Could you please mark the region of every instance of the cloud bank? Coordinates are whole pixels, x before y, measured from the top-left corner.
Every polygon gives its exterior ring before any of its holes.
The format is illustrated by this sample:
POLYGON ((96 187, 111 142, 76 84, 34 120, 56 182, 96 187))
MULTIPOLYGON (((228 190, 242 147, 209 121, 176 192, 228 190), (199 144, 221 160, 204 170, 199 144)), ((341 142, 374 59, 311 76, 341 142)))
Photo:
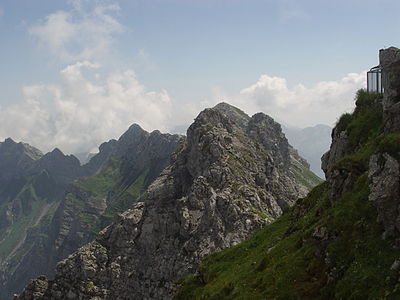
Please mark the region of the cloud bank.
POLYGON ((60 73, 60 82, 55 85, 48 84, 25 86, 23 90, 24 99, 19 103, 0 108, 0 137, 3 139, 10 136, 16 139, 28 142, 46 151, 58 146, 65 152, 70 153, 93 150, 103 142, 119 136, 133 123, 137 123, 147 130, 158 129, 165 132, 178 128, 183 132, 182 126, 189 125, 200 111, 221 101, 225 101, 237 106, 250 114, 261 111, 288 125, 303 127, 319 124, 333 125, 339 116, 346 111, 351 111, 354 106, 354 92, 365 85, 365 73, 351 73, 336 81, 325 81, 308 88, 300 84, 290 88, 284 78, 262 75, 256 83, 243 89, 236 95, 228 95, 220 90, 214 96, 202 101, 194 99, 188 103, 178 103, 171 98, 166 90, 148 91, 145 86, 138 81, 133 70, 118 72, 103 78, 96 73, 101 67, 97 64, 85 60, 67 66, 60 73))
MULTIPOLYGON (((54 59, 65 64, 59 74, 55 84, 35 84, 23 87, 23 97, 20 102, 0 107, 0 139, 11 137, 17 140, 27 142, 45 151, 58 147, 68 154, 95 150, 101 143, 112 138, 117 138, 133 123, 137 123, 147 130, 173 131, 179 128, 179 132, 183 132, 201 110, 222 101, 235 105, 250 114, 261 111, 286 124, 300 127, 311 126, 319 123, 332 125, 343 112, 351 110, 354 106, 353 98, 356 90, 365 86, 365 73, 351 73, 336 81, 322 81, 310 87, 300 84, 290 87, 285 78, 262 74, 254 84, 243 88, 238 94, 228 94, 221 88, 215 89, 207 99, 196 99, 196 94, 188 102, 182 103, 172 100, 166 90, 150 91, 137 80, 134 70, 115 71, 111 74, 105 72, 100 61, 107 59, 108 65, 112 64, 112 48, 115 37, 125 30, 124 26, 118 22, 116 15, 119 9, 117 4, 104 1, 72 0, 70 11, 57 11, 38 21, 27 31, 54 59)), ((143 50, 139 54, 145 58, 148 54, 143 50)))
POLYGON ((366 87, 366 72, 359 73, 349 73, 342 78, 336 81, 321 81, 311 87, 307 87, 299 83, 290 89, 285 78, 277 77, 266 75, 262 75, 255 84, 241 90, 239 95, 233 96, 232 103, 242 107, 250 113, 254 113, 258 111, 262 111, 290 125, 301 127, 311 126, 319 123, 324 124, 333 125, 339 116, 344 112, 350 111, 354 106, 354 97, 356 90, 366 87))
POLYGON ((171 116, 172 103, 167 91, 147 91, 145 87, 138 82, 133 71, 129 70, 113 74, 104 79, 91 79, 83 75, 83 70, 94 71, 100 67, 87 61, 83 61, 68 66, 60 72, 60 83, 56 85, 35 85, 23 87, 24 100, 20 103, 0 108, 0 137, 4 138, 8 136, 30 143, 45 151, 58 147, 68 153, 94 150, 103 142, 118 137, 134 122, 140 124, 144 129, 151 130, 155 129, 166 130, 171 116))

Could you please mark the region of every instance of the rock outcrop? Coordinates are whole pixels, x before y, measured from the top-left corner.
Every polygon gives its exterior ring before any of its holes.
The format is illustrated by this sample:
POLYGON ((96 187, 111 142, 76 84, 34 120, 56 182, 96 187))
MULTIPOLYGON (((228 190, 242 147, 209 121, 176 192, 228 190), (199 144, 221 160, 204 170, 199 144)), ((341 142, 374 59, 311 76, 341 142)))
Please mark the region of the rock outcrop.
POLYGON ((383 78, 384 95, 383 102, 383 113, 384 121, 385 133, 395 132, 400 130, 400 50, 394 47, 389 48, 380 50, 379 56, 380 62, 380 66, 382 70, 383 78))
POLYGON ((58 264, 54 280, 35 279, 17 299, 170 299, 178 286, 177 280, 195 271, 201 258, 212 252, 232 246, 247 238, 254 230, 269 223, 281 215, 285 208, 294 204, 297 198, 304 194, 304 186, 299 186, 291 169, 291 157, 298 155, 291 151, 279 125, 266 115, 257 114, 251 118, 235 108, 224 103, 202 111, 187 131, 187 140, 173 155, 171 163, 149 187, 144 197, 145 201, 122 214, 114 223, 102 231, 96 240, 83 247, 58 264))
POLYGON ((383 238, 396 238, 396 247, 400 248, 400 168, 399 164, 400 152, 399 150, 400 146, 400 49, 392 47, 380 50, 380 64, 384 78, 383 85, 384 89, 383 104, 383 120, 385 135, 390 135, 392 142, 392 147, 389 149, 383 149, 389 152, 378 153, 372 156, 369 163, 369 168, 370 194, 369 198, 377 208, 378 214, 378 221, 382 224, 384 229, 383 238))
MULTIPOLYGON (((371 157, 369 164, 369 171, 368 173, 370 184, 369 183, 370 191, 369 200, 372 201, 377 208, 378 214, 378 222, 382 224, 385 230, 383 234, 383 238, 396 237, 400 237, 400 166, 399 161, 394 158, 387 153, 376 154, 371 157)), ((400 246, 399 240, 397 246, 400 246)))
MULTIPOLYGON (((332 142, 331 149, 322 158, 322 167, 331 186, 330 200, 334 201, 353 188, 356 179, 363 171, 368 171, 370 193, 369 200, 373 202, 377 209, 378 221, 384 227, 383 238, 397 238, 396 246, 400 248, 400 179, 399 175, 400 119, 400 50, 393 47, 386 49, 380 50, 380 64, 382 71, 384 92, 382 100, 378 94, 373 102, 377 110, 382 110, 383 132, 376 139, 376 143, 371 143, 370 147, 374 152, 365 165, 362 159, 363 154, 341 163, 342 158, 356 150, 357 144, 349 145, 349 129, 336 126, 332 133, 332 142)), ((355 114, 362 113, 363 107, 362 103, 356 103, 359 107, 355 109, 355 114)), ((353 133, 353 140, 357 140, 354 135, 363 133, 353 133)), ((370 97, 375 96, 371 93, 370 97)))
POLYGON ((400 136, 398 103, 400 94, 400 50, 391 48, 380 51, 384 82, 384 95, 360 90, 356 93, 354 111, 341 116, 332 133, 332 146, 322 159, 322 166, 328 180, 314 189, 305 198, 298 201, 286 215, 237 246, 210 256, 203 260, 200 270, 182 280, 183 284, 177 292, 174 299, 362 299, 400 299, 399 283, 400 279, 400 136))
MULTIPOLYGON (((29 225, 33 228, 27 230, 27 235, 4 266, 1 280, 0 299, 9 298, 14 293, 21 291, 29 280, 41 274, 52 276, 57 262, 63 259, 80 247, 94 239, 100 230, 110 224, 113 218, 117 213, 125 210, 135 202, 140 200, 141 195, 149 185, 161 172, 169 162, 170 156, 182 141, 184 137, 177 135, 163 134, 158 131, 148 133, 138 125, 134 124, 117 140, 112 140, 101 145, 99 153, 92 158, 88 164, 81 166, 78 160, 73 156, 65 156, 58 148, 47 154, 33 163, 27 174, 34 177, 35 195, 40 199, 48 199, 44 201, 39 200, 44 209, 40 219, 36 219, 29 225)), ((34 200, 29 194, 24 203, 29 203, 28 207, 33 206, 34 200)))

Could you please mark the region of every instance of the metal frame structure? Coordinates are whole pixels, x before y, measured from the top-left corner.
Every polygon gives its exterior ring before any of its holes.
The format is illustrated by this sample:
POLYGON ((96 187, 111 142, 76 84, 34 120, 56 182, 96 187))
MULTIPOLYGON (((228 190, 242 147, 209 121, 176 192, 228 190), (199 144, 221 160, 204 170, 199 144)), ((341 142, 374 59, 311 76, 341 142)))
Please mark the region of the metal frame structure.
POLYGON ((379 64, 378 66, 371 68, 367 73, 367 90, 368 92, 377 93, 383 93, 384 89, 382 79, 383 79, 381 66, 380 68, 379 64))

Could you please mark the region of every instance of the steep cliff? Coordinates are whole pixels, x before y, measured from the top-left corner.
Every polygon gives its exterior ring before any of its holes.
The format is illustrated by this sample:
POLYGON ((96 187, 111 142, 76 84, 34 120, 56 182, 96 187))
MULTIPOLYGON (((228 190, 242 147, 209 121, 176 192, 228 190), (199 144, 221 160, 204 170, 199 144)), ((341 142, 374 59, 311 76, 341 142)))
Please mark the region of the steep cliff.
POLYGON ((236 108, 224 103, 202 111, 187 131, 187 139, 174 154, 171 163, 150 186, 143 197, 144 202, 135 205, 124 213, 111 225, 102 231, 96 240, 88 244, 58 264, 54 280, 47 280, 44 276, 34 280, 17 299, 170 299, 178 286, 177 280, 197 270, 199 261, 207 254, 235 245, 242 241, 258 228, 270 223, 307 191, 304 182, 311 182, 311 176, 302 177, 303 171, 293 172, 295 160, 295 169, 307 170, 305 163, 289 145, 278 124, 265 114, 256 114, 251 118, 236 108))
MULTIPOLYGON (((29 280, 41 274, 51 275, 57 262, 66 257, 81 246, 94 239, 99 231, 110 223, 112 219, 117 213, 125 210, 138 200, 145 189, 159 174, 168 163, 171 153, 177 148, 183 137, 176 135, 162 134, 158 131, 148 133, 134 123, 118 140, 112 140, 100 146, 100 152, 90 160, 88 164, 81 166, 76 158, 72 156, 64 156, 58 148, 37 161, 28 173, 33 175, 44 169, 53 182, 44 179, 37 183, 36 192, 40 188, 47 195, 38 195, 40 199, 52 199, 47 211, 42 212, 41 218, 30 224, 26 237, 21 243, 4 268, 2 287, 0 294, 2 298, 11 297, 12 294, 21 290, 29 280)), ((27 202, 32 203, 32 199, 28 197, 27 202)))
POLYGON ((32 245, 31 235, 35 232, 34 228, 38 226, 54 213, 64 194, 67 186, 74 178, 86 174, 74 156, 66 156, 58 149, 44 155, 38 150, 24 143, 16 143, 8 138, 4 143, 0 143, 0 174, 1 180, 0 213, 2 217, 0 228, 0 280, 1 284, 0 297, 5 298, 8 290, 6 284, 10 274, 16 270, 18 263, 30 249, 32 245))
POLYGON ((331 149, 321 158, 327 181, 311 191, 307 197, 298 201, 293 208, 271 225, 259 231, 243 243, 231 248, 209 256, 201 263, 200 270, 183 280, 181 288, 176 295, 177 299, 400 299, 400 230, 399 216, 400 194, 400 139, 398 105, 398 92, 400 88, 400 49, 390 48, 380 51, 380 60, 384 78, 384 95, 369 93, 361 89, 356 96, 356 108, 352 114, 344 114, 333 129, 331 149))

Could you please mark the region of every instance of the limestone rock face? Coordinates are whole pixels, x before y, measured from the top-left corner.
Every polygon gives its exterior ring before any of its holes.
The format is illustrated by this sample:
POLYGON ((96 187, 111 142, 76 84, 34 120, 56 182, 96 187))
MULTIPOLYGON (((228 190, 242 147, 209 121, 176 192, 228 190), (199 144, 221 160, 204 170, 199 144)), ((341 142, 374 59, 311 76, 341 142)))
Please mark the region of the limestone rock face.
MULTIPOLYGON (((226 104, 221 104, 214 108, 203 110, 188 129, 186 142, 172 155, 171 163, 149 187, 144 201, 119 216, 118 220, 102 231, 96 240, 83 247, 57 265, 55 280, 47 280, 47 288, 38 299, 65 299, 65 294, 74 299, 170 299, 177 287, 177 280, 195 271, 201 258, 210 253, 236 244, 248 237, 254 230, 269 223, 282 214, 284 208, 293 204, 302 190, 292 177, 290 171, 290 152, 287 141, 280 129, 272 119, 262 114, 257 114, 251 118, 226 104)), ((17 299, 33 299, 38 280, 34 280, 17 299)))
POLYGON ((93 241, 99 231, 111 223, 117 211, 123 211, 139 198, 142 193, 161 172, 169 162, 171 154, 185 138, 179 135, 163 134, 158 131, 148 132, 144 130, 138 125, 134 124, 117 140, 112 140, 101 145, 98 154, 94 156, 87 165, 81 166, 75 157, 63 155, 60 150, 56 149, 34 162, 29 174, 34 174, 45 168, 49 178, 53 179, 53 184, 49 184, 49 179, 43 180, 37 184, 36 194, 42 190, 46 198, 50 198, 54 205, 44 216, 42 223, 38 221, 35 227, 27 233, 25 241, 5 268, 4 274, 0 274, 0 299, 7 298, 10 294, 18 292, 33 278, 41 274, 53 276, 55 267, 57 263, 88 242, 93 241))
POLYGON ((340 131, 336 126, 332 132, 332 141, 331 145, 330 150, 323 155, 321 159, 322 163, 321 167, 325 173, 326 180, 330 183, 331 187, 330 200, 333 201, 340 198, 340 196, 351 189, 354 183, 357 174, 353 174, 344 169, 339 170, 333 168, 335 162, 339 161, 343 157, 346 155, 347 141, 347 135, 346 131, 340 131))
POLYGON ((400 130, 400 49, 393 47, 388 48, 380 50, 379 56, 380 58, 380 65, 382 69, 383 73, 383 77, 384 95, 383 102, 384 124, 386 133, 394 132, 400 130))
POLYGON ((377 208, 378 214, 378 221, 383 225, 384 229, 383 238, 394 237, 400 237, 400 166, 398 161, 387 153, 383 154, 376 154, 371 157, 369 164, 369 170, 368 174, 370 191, 369 200, 372 201, 377 208))
POLYGON ((347 144, 347 136, 346 131, 341 131, 337 128, 332 129, 332 141, 331 145, 330 150, 323 155, 321 159, 322 164, 321 165, 322 168, 328 181, 333 177, 333 172, 332 168, 333 164, 345 155, 347 144))

